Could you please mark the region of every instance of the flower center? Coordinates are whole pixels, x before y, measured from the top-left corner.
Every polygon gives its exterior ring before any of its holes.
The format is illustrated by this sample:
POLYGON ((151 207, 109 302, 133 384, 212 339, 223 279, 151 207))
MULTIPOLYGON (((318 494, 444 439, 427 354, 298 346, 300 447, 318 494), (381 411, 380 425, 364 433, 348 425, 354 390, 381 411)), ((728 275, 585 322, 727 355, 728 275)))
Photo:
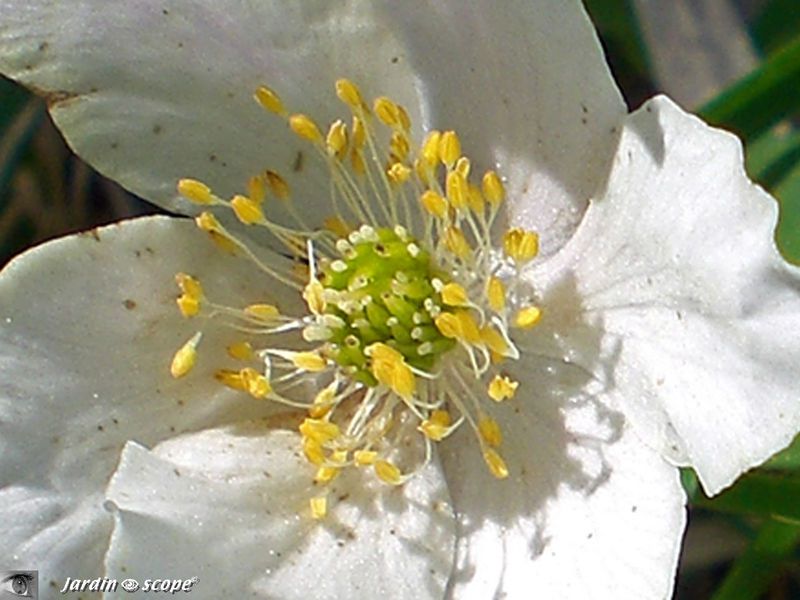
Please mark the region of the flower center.
MULTIPOLYGON (((231 360, 246 364, 237 368, 219 368, 216 380, 259 399, 302 409, 308 413, 299 429, 306 458, 317 467, 316 483, 327 484, 345 467, 370 468, 387 484, 401 484, 430 459, 432 447, 464 424, 473 430, 490 473, 504 479, 509 472, 500 454, 502 432, 488 405, 512 398, 519 384, 500 371, 504 360, 519 358, 510 330, 534 327, 542 313, 531 301, 519 271, 538 254, 538 236, 533 232, 512 228, 500 235, 501 247, 493 245, 492 229, 505 193, 500 176, 488 170, 477 185, 470 180, 471 165, 455 132, 430 131, 415 150, 411 140, 411 122, 404 108, 385 97, 376 98, 370 110, 355 84, 343 79, 336 83, 337 96, 351 110, 352 127, 337 119, 324 134, 307 114, 290 114, 274 91, 261 86, 254 97, 265 109, 285 119, 293 132, 314 147, 331 174, 331 214, 323 229, 310 229, 292 204, 287 181, 271 169, 250 179, 246 192, 225 201, 196 179, 180 180, 180 194, 196 204, 230 210, 243 225, 264 228, 296 260, 292 266, 262 260, 256 252, 228 231, 211 212, 203 212, 195 221, 223 250, 244 256, 267 277, 297 290, 307 309, 298 314, 284 313, 271 304, 252 304, 241 308, 219 305, 208 297, 197 278, 178 273, 178 307, 186 318, 204 318, 208 326, 231 326, 245 338, 226 349, 231 360), (424 454, 410 463, 398 464, 399 450, 413 430, 424 439, 424 454), (319 390, 312 400, 298 392, 303 382, 319 390), (296 335, 296 344, 275 346, 289 334, 296 335), (265 201, 270 194, 279 201, 270 205, 265 201)), ((183 377, 193 369, 204 330, 200 328, 173 356, 172 376, 183 377)), ((311 500, 311 515, 318 519, 326 513, 325 493, 311 500)))

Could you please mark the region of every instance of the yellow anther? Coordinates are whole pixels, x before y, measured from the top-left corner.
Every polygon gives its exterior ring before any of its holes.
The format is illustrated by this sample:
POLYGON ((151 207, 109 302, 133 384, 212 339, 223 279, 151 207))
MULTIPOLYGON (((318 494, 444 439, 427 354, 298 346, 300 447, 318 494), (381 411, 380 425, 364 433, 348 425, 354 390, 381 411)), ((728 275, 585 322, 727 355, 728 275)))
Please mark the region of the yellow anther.
POLYGON ((252 201, 258 204, 262 204, 266 198, 267 188, 266 176, 263 174, 251 177, 248 181, 248 195, 251 200, 252 201))
POLYGON ((237 360, 250 360, 255 359, 256 355, 250 343, 245 341, 241 341, 239 342, 233 343, 227 346, 226 350, 229 356, 237 360))
POLYGON ((290 196, 290 189, 287 182, 276 172, 268 169, 264 174, 268 185, 273 194, 278 198, 282 200, 287 200, 290 196))
POLYGON ((308 413, 312 418, 319 419, 323 417, 329 413, 334 403, 334 399, 336 390, 336 384, 334 381, 334 384, 330 385, 319 392, 314 399, 313 404, 309 409, 308 413))
POLYGON ((314 143, 321 143, 323 138, 320 130, 314 121, 306 115, 302 114, 295 114, 289 117, 289 125, 293 132, 300 137, 314 143))
POLYGON ((240 195, 236 195, 230 202, 231 207, 239 220, 246 225, 251 225, 265 222, 264 214, 261 208, 260 204, 247 197, 240 195))
POLYGON ((466 291, 460 284, 453 282, 444 285, 440 293, 445 305, 458 307, 459 306, 467 306, 469 303, 469 299, 466 291))
POLYGON ((278 308, 273 305, 260 303, 258 304, 252 304, 245 307, 243 311, 246 315, 264 321, 270 322, 280 315, 278 308))
POLYGON ((205 184, 197 180, 191 179, 180 179, 177 188, 180 195, 193 202, 200 205, 208 205, 218 203, 218 198, 212 194, 211 189, 205 184))
POLYGON ((535 306, 528 306, 518 311, 514 319, 514 325, 519 328, 526 329, 534 327, 541 320, 542 310, 535 306))
POLYGON ((355 111, 363 109, 364 103, 362 95, 358 86, 351 81, 343 78, 336 81, 335 86, 337 97, 345 104, 355 111))
POLYGON ((399 108, 392 100, 384 96, 375 99, 373 107, 376 115, 381 122, 390 127, 397 127, 401 126, 401 118, 399 108))
POLYGON ((406 160, 410 152, 410 144, 408 136, 403 131, 395 131, 392 135, 390 142, 390 152, 392 157, 398 162, 402 162, 406 160))
POLYGON ((502 181, 496 172, 490 170, 485 173, 482 182, 482 188, 483 194, 488 201, 493 207, 497 207, 503 200, 505 196, 505 190, 502 181))
POLYGON ((358 450, 354 452, 353 457, 354 463, 358 466, 369 466, 374 465, 377 459, 378 453, 374 451, 362 450, 358 450))
POLYGON ((341 467, 347 465, 348 455, 348 450, 334 450, 329 457, 329 461, 335 466, 341 467))
POLYGON ((222 250, 231 254, 237 254, 240 249, 238 244, 226 233, 218 231, 208 231, 209 236, 213 243, 222 250))
POLYGON ((493 353, 498 357, 502 358, 509 354, 509 346, 505 338, 493 327, 487 324, 480 329, 480 334, 481 340, 489 349, 493 353))
POLYGON ((279 96, 272 90, 265 86, 259 86, 256 90, 254 97, 259 104, 264 108, 269 111, 279 115, 286 115, 286 110, 279 96))
POLYGON ((386 483, 393 485, 398 485, 402 483, 402 474, 398 467, 386 460, 377 460, 374 464, 374 470, 379 479, 380 479, 386 483))
POLYGON ((323 296, 324 288, 318 280, 314 279, 309 282, 304 289, 303 296, 310 311, 315 315, 320 315, 324 313, 326 306, 323 296))
POLYGON ((438 146, 438 156, 441 162, 450 170, 456 162, 461 156, 461 146, 459 136, 453 131, 447 131, 441 134, 438 146))
POLYGON ((483 457, 490 471, 496 478, 501 479, 507 478, 509 473, 505 462, 497 451, 492 448, 484 448, 483 453, 483 457))
POLYGON ((505 310, 506 302, 506 292, 505 287, 501 280, 493 276, 489 278, 487 285, 487 297, 490 308, 497 313, 501 313, 505 310))
POLYGON ((430 417, 422 422, 419 429, 426 437, 434 441, 440 441, 449 433, 449 429, 451 422, 450 414, 446 411, 442 410, 436 410, 431 413, 430 417))
POLYGON ((306 437, 314 440, 321 444, 324 444, 340 436, 340 430, 337 424, 328 421, 317 419, 312 419, 306 418, 299 427, 301 434, 306 437))
POLYGON ((328 155, 337 158, 341 160, 345 155, 347 150, 347 130, 346 125, 340 120, 336 120, 330 127, 326 139, 326 144, 328 155))
POLYGON ((483 440, 487 444, 492 447, 499 447, 502 443, 502 433, 499 424, 494 419, 485 416, 478 421, 478 429, 483 440))
POLYGON ((332 216, 326 218, 323 222, 323 227, 327 230, 333 233, 340 238, 346 238, 351 233, 352 229, 341 217, 336 216, 332 216))
POLYGON ((466 179, 468 178, 470 173, 471 167, 471 163, 468 157, 462 155, 457 161, 455 167, 455 171, 462 175, 466 179))
POLYGON ((461 327, 459 319, 455 314, 448 312, 441 312, 434 320, 435 325, 441 334, 445 337, 451 339, 459 339, 461 336, 461 327))
POLYGON ((455 256, 464 260, 470 257, 472 253, 472 251, 465 237, 459 228, 450 226, 446 228, 444 232, 444 243, 446 248, 455 256))
POLYGON ((351 163, 351 167, 353 171, 356 175, 363 176, 366 172, 366 164, 363 157, 362 152, 354 149, 350 155, 351 163))
POLYGON ((503 244, 505 253, 517 263, 521 265, 526 263, 533 259, 538 253, 539 241, 538 235, 534 232, 526 231, 519 228, 512 228, 507 231, 503 237, 503 244))
POLYGON ((242 391, 247 391, 247 387, 240 374, 239 371, 234 371, 226 369, 220 369, 214 373, 214 378, 224 385, 230 388, 242 391))
POLYGON ((496 375, 490 383, 488 389, 488 394, 490 398, 497 402, 502 402, 503 400, 512 398, 517 390, 519 383, 501 375, 496 375))
POLYGON ((318 466, 322 465, 326 459, 325 453, 321 442, 317 439, 307 436, 303 437, 302 445, 303 451, 306 458, 310 463, 318 466))
POLYGON ((314 497, 309 500, 310 509, 312 518, 316 520, 323 519, 327 514, 327 496, 317 496, 319 497, 314 497))
POLYGON ((327 367, 327 360, 315 352, 298 352, 293 355, 291 360, 295 367, 311 372, 319 372, 325 370, 327 367))
POLYGON ((466 180, 462 174, 455 170, 448 173, 446 179, 446 191, 448 199, 453 207, 458 210, 462 210, 468 206, 469 196, 469 189, 466 180))
POLYGON ((424 209, 430 214, 443 220, 447 214, 448 206, 446 200, 439 194, 432 190, 426 190, 419 199, 424 209))
POLYGON ((211 233, 216 233, 227 237, 226 233, 216 217, 211 212, 204 212, 196 217, 195 221, 198 227, 202 230, 211 233))
POLYGON ((398 118, 400 125, 405 132, 410 132, 411 124, 411 120, 406 110, 403 106, 398 104, 397 106, 398 112, 398 118))
POLYGON ((439 147, 441 136, 441 132, 434 130, 429 132, 422 144, 420 153, 422 158, 428 167, 433 167, 439 162, 439 147))
POLYGON ((266 397, 272 390, 270 383, 264 375, 252 368, 246 368, 241 370, 240 371, 240 375, 248 393, 255 398, 262 399, 266 397))
POLYGON ((476 214, 483 214, 485 204, 483 196, 478 186, 472 183, 468 183, 468 203, 471 210, 476 214))
POLYGON ((196 349, 202 337, 202 332, 198 332, 188 340, 174 355, 170 368, 171 376, 176 379, 186 375, 192 370, 196 363, 197 357, 197 353, 196 349))
POLYGON ((361 118, 354 116, 352 122, 352 139, 351 141, 353 149, 359 149, 364 146, 366 139, 366 131, 364 123, 361 118))
POLYGON ((324 484, 328 483, 338 476, 341 470, 340 468, 328 466, 320 466, 317 471, 314 478, 314 482, 318 484, 324 484))
POLYGON ((176 303, 182 315, 187 318, 196 316, 200 310, 200 302, 198 298, 184 293, 176 299, 176 303))
POLYGON ((175 279, 177 284, 186 295, 196 298, 202 298, 203 294, 203 290, 199 280, 185 273, 180 272, 175 275, 175 279))
POLYGON ((471 312, 467 310, 458 310, 455 314, 459 322, 461 333, 461 340, 474 345, 479 344, 483 341, 482 340, 479 326, 471 312))
POLYGON ((413 171, 408 167, 399 162, 396 162, 391 165, 387 171, 387 175, 392 182, 398 184, 405 183, 410 177, 413 171))
POLYGON ((367 354, 371 359, 371 372, 379 382, 388 387, 403 398, 409 398, 415 393, 416 383, 413 373, 406 363, 402 354, 385 344, 379 342, 367 347, 367 354))

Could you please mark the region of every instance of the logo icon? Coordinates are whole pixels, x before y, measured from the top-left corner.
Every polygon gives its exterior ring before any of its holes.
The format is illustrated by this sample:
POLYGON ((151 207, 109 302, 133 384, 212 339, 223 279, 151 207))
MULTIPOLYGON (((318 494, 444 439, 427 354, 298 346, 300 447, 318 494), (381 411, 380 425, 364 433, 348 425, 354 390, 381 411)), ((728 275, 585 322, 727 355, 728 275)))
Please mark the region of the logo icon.
POLYGON ((0 598, 25 598, 35 600, 38 598, 38 571, 0 571, 0 598))
POLYGON ((120 585, 127 592, 132 593, 138 590, 140 586, 138 582, 135 579, 129 578, 122 581, 120 585))

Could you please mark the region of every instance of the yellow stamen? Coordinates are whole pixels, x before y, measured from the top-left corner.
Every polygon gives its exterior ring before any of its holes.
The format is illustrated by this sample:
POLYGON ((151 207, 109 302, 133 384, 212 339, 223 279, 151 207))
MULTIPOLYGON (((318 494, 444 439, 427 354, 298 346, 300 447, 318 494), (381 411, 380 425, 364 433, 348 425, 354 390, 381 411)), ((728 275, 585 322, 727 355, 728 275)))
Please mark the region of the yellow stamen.
POLYGON ((509 351, 509 347, 506 340, 495 328, 490 325, 486 325, 480 329, 481 341, 495 354, 499 357, 507 356, 509 351))
POLYGON ((448 206, 446 200, 440 195, 432 190, 426 190, 420 198, 420 202, 427 212, 436 217, 442 219, 447 215, 447 210, 448 206))
POLYGON ((401 117, 398 105, 390 99, 386 97, 380 97, 375 99, 373 107, 375 113, 379 120, 386 125, 392 127, 397 127, 401 126, 401 117))
POLYGON ((202 332, 197 332, 175 353, 171 365, 170 370, 172 377, 177 379, 186 375, 194 368, 197 358, 197 353, 196 349, 202 337, 202 332))
POLYGON ((253 203, 262 204, 266 198, 267 190, 266 176, 263 174, 251 177, 248 181, 248 196, 253 203))
POLYGON ((272 390, 271 385, 265 376, 252 368, 245 368, 240 371, 240 375, 248 393, 256 399, 264 399, 272 390))
POLYGON ((337 96, 341 101, 355 111, 363 109, 364 103, 362 95, 358 86, 351 81, 343 78, 336 81, 335 87, 337 96))
POLYGON ((303 293, 303 297, 306 302, 309 309, 314 315, 321 315, 324 313, 326 306, 323 296, 324 289, 322 285, 318 280, 314 279, 307 284, 303 293))
POLYGON ((426 165, 432 168, 438 163, 439 157, 439 147, 441 136, 441 132, 433 130, 426 137, 421 147, 420 155, 426 165))
POLYGON ((321 133, 315 122, 309 117, 303 114, 295 114, 289 117, 289 125, 293 132, 300 137, 314 143, 320 143, 324 140, 321 133))
POLYGON ((175 300, 182 315, 187 318, 196 316, 200 310, 200 302, 198 298, 184 294, 183 294, 175 300))
POLYGON ((487 286, 487 297, 490 308, 496 313, 501 313, 505 310, 506 302, 506 294, 505 287, 501 280, 493 276, 489 278, 487 286))
POLYGON ((326 145, 329 156, 334 156, 341 160, 345 155, 347 148, 347 134, 346 125, 340 120, 338 120, 331 124, 331 125, 326 138, 326 145))
POLYGON ((297 352, 292 357, 292 362, 297 368, 312 372, 319 372, 325 370, 327 367, 327 360, 315 352, 297 352))
POLYGON ((264 174, 268 185, 273 194, 278 198, 282 200, 287 200, 290 196, 290 189, 286 181, 276 172, 268 169, 264 174))
POLYGON ((327 513, 327 496, 319 496, 310 499, 309 502, 312 519, 319 520, 325 517, 327 513))
POLYGON ((505 462, 497 451, 491 448, 484 448, 483 455, 485 461, 491 472, 496 478, 501 479, 508 477, 509 473, 505 462))
POLYGON ((228 345, 226 349, 229 356, 238 360, 253 360, 256 356, 251 344, 245 341, 241 341, 228 345))
POLYGON ((361 149, 365 145, 366 137, 366 131, 364 123, 360 118, 354 116, 352 122, 352 145, 353 149, 361 149))
POLYGON ((236 195, 231 201, 231 207, 239 220, 246 225, 251 225, 260 223, 264 223, 265 219, 261 207, 258 203, 247 197, 240 195, 236 195))
POLYGON ((210 188, 205 184, 197 180, 191 179, 180 179, 177 187, 180 195, 193 202, 200 205, 209 205, 214 204, 219 200, 212 193, 210 188))
POLYGON ((497 402, 501 402, 506 399, 509 399, 513 397, 518 387, 519 383, 504 376, 496 375, 490 383, 488 389, 488 394, 490 398, 497 402))
POLYGON ((320 466, 317 471, 314 478, 314 482, 318 484, 324 484, 328 483, 338 476, 341 470, 340 468, 327 466, 320 466))
POLYGON ((402 474, 398 467, 386 460, 377 460, 374 465, 374 471, 379 478, 386 483, 393 485, 399 485, 402 481, 402 474))
POLYGON ((269 111, 282 116, 286 114, 286 111, 280 97, 271 89, 265 86, 259 86, 256 90, 254 98, 262 107, 269 111))
POLYGON ((453 282, 447 284, 442 288, 441 292, 442 301, 447 305, 456 307, 469 305, 469 299, 466 291, 460 284, 453 282))
POLYGON ((472 251, 466 239, 460 229, 451 226, 446 228, 444 232, 444 243, 446 248, 457 257, 462 259, 466 259, 471 256, 472 251))
POLYGON ((482 180, 482 188, 483 194, 492 206, 497 207, 503 200, 505 196, 505 190, 501 180, 495 171, 487 171, 482 180))
POLYGON ((312 419, 306 418, 299 428, 300 432, 306 437, 314 440, 321 444, 328 442, 340 436, 340 428, 334 423, 318 419, 312 419))
POLYGON ((440 441, 448 434, 451 421, 450 415, 447 411, 441 410, 436 410, 431 413, 430 417, 422 422, 419 429, 425 436, 434 441, 440 441))
POLYGON ((537 233, 523 230, 519 228, 512 228, 506 232, 503 238, 504 249, 506 254, 519 264, 525 264, 534 258, 538 253, 539 242, 537 233))
POLYGON ((412 173, 411 169, 401 163, 397 162, 392 164, 387 171, 387 175, 392 182, 399 184, 405 183, 410 177, 412 173))
POLYGON ((456 162, 461 156, 461 146, 459 136, 453 131, 446 131, 440 136, 438 147, 438 156, 442 163, 450 170, 456 162))
POLYGON ((281 316, 278 308, 273 305, 260 303, 258 304, 252 304, 244 308, 244 313, 249 316, 268 322, 274 321, 276 317, 281 316))
POLYGON ((535 306, 529 306, 519 310, 514 319, 514 325, 519 328, 526 329, 534 327, 541 320, 542 310, 535 306))
POLYGON ((305 436, 302 443, 303 451, 306 458, 311 464, 318 466, 322 465, 326 459, 325 453, 321 442, 317 439, 305 436))
POLYGON ((227 387, 241 391, 247 391, 247 387, 243 380, 241 375, 238 371, 234 371, 225 369, 220 369, 214 373, 214 378, 227 387))
POLYGON ((482 439, 491 447, 497 447, 501 445, 502 441, 502 434, 498 422, 489 417, 482 417, 478 423, 478 428, 482 439))
POLYGON ((392 135, 390 142, 390 151, 391 155, 396 161, 401 162, 406 160, 410 152, 410 145, 408 137, 401 131, 395 131, 392 135))
POLYGON ((447 197, 453 207, 458 210, 462 210, 468 206, 469 196, 469 191, 466 179, 462 174, 454 170, 447 174, 446 183, 446 191, 447 197))
POLYGON ((353 457, 354 463, 358 466, 369 466, 374 465, 377 459, 378 454, 374 451, 360 450, 354 451, 353 457))

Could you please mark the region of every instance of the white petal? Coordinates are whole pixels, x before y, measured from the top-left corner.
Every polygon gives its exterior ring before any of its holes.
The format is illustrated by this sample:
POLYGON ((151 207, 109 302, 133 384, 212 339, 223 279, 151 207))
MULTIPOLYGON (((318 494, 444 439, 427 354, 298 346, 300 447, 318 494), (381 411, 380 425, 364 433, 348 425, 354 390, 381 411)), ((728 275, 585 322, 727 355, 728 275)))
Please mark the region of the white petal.
POLYGON ((497 481, 488 472, 470 435, 443 444, 442 461, 459 521, 458 565, 451 594, 454 599, 513 598, 606 599, 662 599, 670 596, 684 524, 684 497, 676 470, 636 438, 620 413, 603 403, 590 390, 595 383, 581 369, 523 354, 521 361, 511 367, 512 374, 521 382, 517 395, 492 411, 503 427, 504 441, 501 450, 510 471, 508 479, 497 481))
POLYGON ((205 280, 207 293, 224 301, 237 294, 240 302, 275 299, 275 285, 243 260, 223 256, 190 221, 159 217, 137 220, 50 242, 10 262, 0 277, 0 525, 0 555, 14 558, 14 565, 40 568, 44 588, 52 578, 61 590, 64 577, 98 577, 103 552, 113 523, 101 508, 102 494, 127 440, 134 439, 151 444, 179 432, 264 414, 265 405, 221 387, 212 380, 211 372, 223 364, 224 343, 232 334, 209 330, 199 349, 200 357, 196 370, 179 382, 168 375, 172 355, 199 326, 180 317, 174 302, 177 292, 173 277, 176 271, 190 272, 205 280))
POLYGON ((274 423, 252 422, 181 437, 158 446, 151 452, 136 444, 128 445, 107 493, 116 508, 116 525, 106 563, 109 577, 142 579, 199 577, 192 597, 215 599, 240 596, 264 598, 440 598, 453 564, 453 521, 445 485, 438 469, 431 465, 400 489, 380 484, 369 473, 345 472, 330 484, 329 513, 323 521, 315 521, 309 516, 308 500, 322 491, 312 485, 313 469, 299 454, 300 437, 294 432, 274 429, 274 423))
POLYGON ((540 231, 543 251, 547 255, 560 246, 573 231, 589 198, 605 184, 626 108, 609 72, 598 39, 580 2, 571 0, 534 0, 494 3, 458 0, 422 2, 393 2, 391 8, 406 42, 412 67, 420 78, 428 121, 437 129, 455 128, 462 136, 464 148, 481 169, 494 168, 496 162, 508 180, 510 220, 515 224, 540 231))
POLYGON ((372 95, 389 94, 408 105, 415 117, 418 104, 411 74, 388 22, 376 17, 371 4, 355 1, 335 3, 317 0, 291 6, 277 0, 255 2, 170 0, 156 4, 136 2, 110 3, 103 0, 45 1, 11 0, 0 4, 0 71, 38 90, 45 96, 55 119, 76 151, 101 171, 143 197, 170 208, 189 208, 175 197, 175 184, 180 177, 200 178, 226 196, 243 190, 248 178, 267 167, 289 174, 302 168, 290 182, 305 206, 324 206, 329 200, 326 183, 312 147, 290 134, 282 118, 267 113, 252 100, 257 86, 265 83, 280 93, 290 111, 310 112, 322 122, 348 112, 333 93, 335 78, 352 77, 372 95))
POLYGON ((800 405, 797 394, 800 354, 800 271, 781 260, 773 240, 778 207, 774 199, 745 178, 740 142, 732 135, 710 128, 662 97, 648 103, 628 119, 606 196, 591 205, 584 222, 563 254, 531 275, 544 289, 544 304, 557 287, 572 287, 574 298, 568 308, 556 300, 549 327, 562 336, 547 352, 564 353, 606 379, 647 442, 696 469, 707 493, 717 493, 743 472, 788 444, 800 427, 800 405))

